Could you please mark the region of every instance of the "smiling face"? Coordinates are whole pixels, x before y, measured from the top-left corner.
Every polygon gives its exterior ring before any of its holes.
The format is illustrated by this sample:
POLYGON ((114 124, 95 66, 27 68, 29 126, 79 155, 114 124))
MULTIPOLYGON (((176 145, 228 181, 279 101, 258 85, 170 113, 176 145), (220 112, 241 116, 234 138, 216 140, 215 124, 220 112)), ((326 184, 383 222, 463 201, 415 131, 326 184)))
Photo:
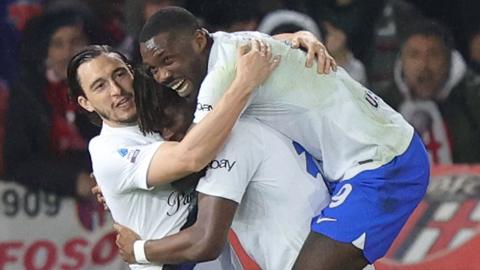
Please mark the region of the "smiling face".
POLYGON ((162 84, 176 91, 179 96, 183 97, 196 96, 206 73, 208 61, 208 52, 207 48, 208 40, 206 34, 200 30, 196 30, 193 34, 181 32, 173 33, 160 33, 149 40, 140 44, 140 50, 145 67, 146 67, 158 83, 162 84))
POLYGON ((100 55, 91 60, 80 65, 77 73, 78 79, 85 95, 78 97, 78 102, 85 110, 99 114, 103 121, 109 125, 115 127, 136 124, 137 114, 134 101, 133 80, 133 75, 126 63, 121 60, 115 53, 110 53, 100 55))

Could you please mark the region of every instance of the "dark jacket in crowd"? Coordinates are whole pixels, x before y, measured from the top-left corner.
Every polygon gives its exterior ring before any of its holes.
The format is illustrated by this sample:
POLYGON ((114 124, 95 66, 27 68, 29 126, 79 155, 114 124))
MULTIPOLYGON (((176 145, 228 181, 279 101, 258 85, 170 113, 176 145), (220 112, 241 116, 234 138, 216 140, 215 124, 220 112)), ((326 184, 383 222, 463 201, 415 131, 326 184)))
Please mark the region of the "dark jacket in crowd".
POLYGON ((383 98, 388 103, 397 110, 422 134, 433 163, 480 163, 480 77, 467 69, 464 61, 458 52, 453 52, 449 76, 444 88, 438 94, 434 100, 418 101, 411 98, 410 91, 402 78, 401 69, 401 61, 397 62, 395 69, 395 82, 391 84, 383 98))
MULTIPOLYGON (((75 195, 76 178, 81 171, 91 172, 88 153, 86 148, 82 151, 66 151, 62 152, 54 151, 51 139, 52 118, 51 109, 41 92, 46 84, 33 86, 25 82, 18 82, 11 90, 7 115, 4 154, 5 167, 7 178, 20 183, 33 190, 39 189, 63 195, 75 195)), ((77 114, 75 124, 86 142, 97 132, 93 125, 89 123, 85 116, 77 114)))

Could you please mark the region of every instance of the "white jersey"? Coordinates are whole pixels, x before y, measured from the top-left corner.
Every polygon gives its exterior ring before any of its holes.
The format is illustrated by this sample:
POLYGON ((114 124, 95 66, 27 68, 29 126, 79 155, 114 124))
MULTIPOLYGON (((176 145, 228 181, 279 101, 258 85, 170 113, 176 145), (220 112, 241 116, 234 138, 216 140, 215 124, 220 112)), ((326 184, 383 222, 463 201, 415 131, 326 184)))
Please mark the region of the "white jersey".
MULTIPOLYGON (((151 159, 163 140, 160 136, 152 135, 144 136, 137 126, 121 127, 116 128, 110 127, 103 123, 101 134, 90 141, 89 148, 92 160, 94 174, 98 183, 101 188, 107 204, 115 221, 132 229, 139 234, 142 239, 158 239, 178 232, 187 220, 190 201, 195 194, 180 194, 169 185, 160 186, 152 188, 147 188, 147 172, 151 159)), ((146 265, 129 265, 133 269, 162 269, 162 266, 146 265)))
MULTIPOLYGON (((197 187, 197 191, 208 195, 231 199, 239 204, 231 227, 237 235, 243 247, 252 259, 256 261, 263 270, 274 270, 291 269, 304 242, 310 230, 310 219, 330 202, 330 197, 324 182, 312 156, 306 153, 302 147, 278 132, 254 119, 241 119, 235 126, 230 138, 216 158, 210 165, 205 177, 201 179, 197 187)), ((235 267, 235 259, 224 252, 220 260, 225 264, 221 269, 242 269, 235 267)))
POLYGON ((305 68, 306 56, 301 50, 291 48, 286 43, 275 40, 268 36, 257 32, 243 32, 230 34, 220 32, 212 34, 214 42, 209 56, 208 73, 200 88, 195 122, 200 121, 217 102, 231 83, 235 75, 236 57, 236 49, 253 37, 267 40, 272 46, 273 55, 282 55, 281 63, 264 84, 255 91, 243 115, 256 117, 263 122, 305 146, 322 163, 323 175, 330 181, 350 178, 364 170, 377 168, 387 163, 407 149, 413 135, 413 128, 396 112, 370 91, 354 80, 341 68, 336 72, 325 75, 317 75, 315 66, 311 68, 305 68))

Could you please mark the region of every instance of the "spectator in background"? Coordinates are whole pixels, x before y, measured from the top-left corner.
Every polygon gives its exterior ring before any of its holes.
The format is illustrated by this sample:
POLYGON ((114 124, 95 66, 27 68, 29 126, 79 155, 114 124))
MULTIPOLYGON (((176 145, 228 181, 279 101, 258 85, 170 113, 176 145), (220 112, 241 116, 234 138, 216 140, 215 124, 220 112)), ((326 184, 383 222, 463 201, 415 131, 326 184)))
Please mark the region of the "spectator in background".
MULTIPOLYGON (((273 35, 286 32, 291 33, 302 30, 306 30, 312 32, 317 38, 322 39, 319 28, 314 20, 307 15, 296 11, 286 10, 277 10, 269 13, 263 18, 258 27, 258 31, 273 35)), ((326 38, 325 43, 327 48, 337 62, 338 65, 343 67, 354 79, 365 85, 367 81, 365 69, 362 63, 354 57, 347 44, 347 38, 344 32, 334 26, 329 22, 325 22, 326 38)))
POLYGON ((468 42, 469 34, 480 24, 478 13, 480 9, 480 1, 476 0, 407 0, 419 8, 426 17, 437 20, 451 29, 455 41, 456 47, 464 56, 468 56, 468 42))
POLYGON ((75 9, 48 10, 44 15, 32 19, 26 27, 20 51, 21 70, 20 79, 12 85, 7 116, 4 156, 7 177, 34 190, 41 189, 61 195, 70 195, 89 196, 92 180, 89 175, 90 169, 89 158, 86 147, 88 140, 98 131, 88 121, 85 116, 77 113, 76 105, 67 99, 66 69, 68 62, 73 55, 88 44, 95 41, 95 29, 93 20, 86 12, 75 9))
POLYGON ((227 32, 246 31, 253 31, 257 29, 261 17, 259 4, 259 0, 244 0, 240 1, 222 0, 203 0, 201 5, 200 12, 197 16, 203 20, 204 27, 208 29, 210 32, 223 31, 227 32))
POLYGON ((423 20, 415 22, 402 44, 400 57, 396 63, 394 76, 395 80, 384 97, 385 101, 400 111, 422 136, 430 154, 431 162, 443 164, 453 163, 472 163, 480 161, 480 97, 479 93, 480 85, 480 78, 468 69, 462 57, 453 47, 453 38, 448 30, 436 22, 423 20))
POLYGON ((269 13, 263 18, 259 25, 257 30, 261 32, 266 33, 273 36, 274 35, 282 33, 293 33, 298 31, 305 30, 310 32, 315 35, 318 39, 322 40, 321 34, 319 28, 316 23, 312 18, 305 14, 295 11, 291 10, 279 9, 281 10, 276 10, 269 13))
POLYGON ((468 63, 471 69, 477 73, 478 74, 480 74, 480 28, 478 28, 478 29, 472 32, 468 41, 468 63))
POLYGON ((422 17, 422 14, 411 4, 403 0, 386 0, 382 13, 377 21, 375 32, 374 51, 372 58, 367 70, 368 80, 371 87, 377 94, 382 95, 393 80, 393 74, 394 64, 398 56, 400 49, 400 40, 408 31, 409 25, 422 17))
POLYGON ((139 50, 138 34, 147 19, 163 7, 172 6, 183 6, 185 1, 183 0, 126 0, 124 4, 125 22, 126 37, 119 46, 118 50, 134 63, 141 63, 141 58, 139 50))
POLYGON ((307 10, 320 26, 323 26, 323 22, 328 21, 337 28, 342 30, 345 34, 347 39, 347 47, 351 49, 353 55, 363 63, 368 64, 371 54, 373 54, 374 27, 377 19, 382 11, 384 0, 305 0, 307 10))
POLYGON ((350 75, 353 78, 362 84, 367 86, 367 78, 365 68, 362 62, 357 59, 353 54, 348 45, 348 38, 345 32, 341 29, 336 27, 329 21, 325 21, 323 25, 326 32, 326 46, 329 51, 336 60, 338 65, 344 68, 350 75))

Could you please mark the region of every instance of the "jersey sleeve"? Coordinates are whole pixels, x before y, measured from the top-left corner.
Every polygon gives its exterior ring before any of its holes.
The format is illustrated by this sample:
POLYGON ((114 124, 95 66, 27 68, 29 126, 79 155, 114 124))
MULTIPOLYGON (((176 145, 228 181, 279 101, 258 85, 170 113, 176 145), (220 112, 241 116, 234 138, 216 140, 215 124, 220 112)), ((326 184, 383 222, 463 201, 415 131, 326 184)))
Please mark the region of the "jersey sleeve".
POLYGON ((197 123, 201 121, 215 106, 231 84, 235 76, 235 70, 224 66, 219 66, 210 71, 207 75, 202 83, 197 100, 197 108, 195 114, 194 122, 197 123))
POLYGON ((92 141, 89 146, 92 159, 94 175, 102 190, 108 189, 118 194, 137 189, 147 190, 151 189, 147 185, 147 173, 153 156, 163 142, 158 142, 142 145, 134 145, 114 147, 106 147, 99 141, 92 141))
POLYGON ((258 138, 259 135, 252 132, 251 128, 240 121, 234 128, 230 137, 222 150, 213 161, 209 164, 206 176, 201 179, 197 186, 197 191, 207 195, 225 198, 240 203, 244 193, 248 185, 253 178, 262 161, 263 144, 258 138))

